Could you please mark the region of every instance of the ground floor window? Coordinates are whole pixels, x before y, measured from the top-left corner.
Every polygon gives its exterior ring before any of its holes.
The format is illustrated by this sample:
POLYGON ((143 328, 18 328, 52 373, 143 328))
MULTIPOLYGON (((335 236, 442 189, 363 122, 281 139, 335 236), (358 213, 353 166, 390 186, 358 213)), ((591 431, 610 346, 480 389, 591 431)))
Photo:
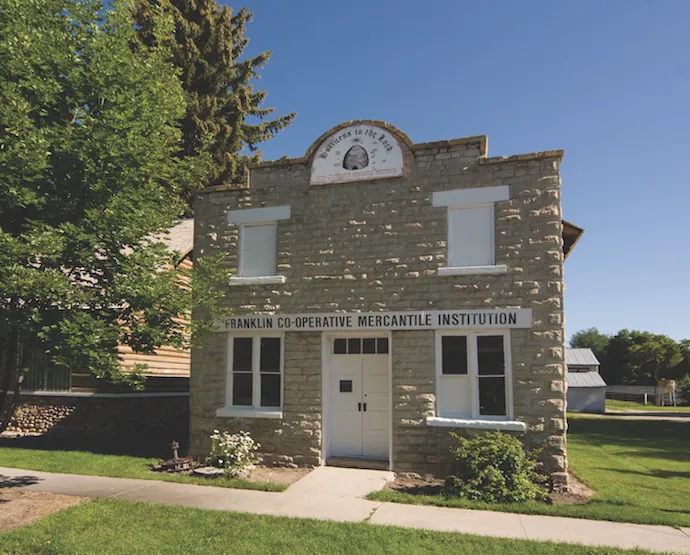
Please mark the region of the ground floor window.
POLYGON ((228 396, 228 406, 240 408, 279 408, 282 404, 283 341, 281 335, 230 335, 228 349, 229 373, 228 396))
POLYGON ((451 418, 504 419, 512 417, 510 373, 510 332, 487 331, 477 332, 460 331, 456 332, 445 330, 437 333, 436 339, 437 383, 436 408, 437 416, 451 418))

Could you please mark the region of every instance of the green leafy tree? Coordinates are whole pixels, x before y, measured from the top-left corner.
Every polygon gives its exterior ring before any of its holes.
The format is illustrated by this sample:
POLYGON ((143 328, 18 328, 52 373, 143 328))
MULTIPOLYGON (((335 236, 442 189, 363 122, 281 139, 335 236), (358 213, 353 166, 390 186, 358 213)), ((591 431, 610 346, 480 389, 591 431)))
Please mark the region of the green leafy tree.
POLYGON ((680 345, 668 336, 649 332, 635 331, 624 329, 611 337, 606 349, 602 367, 602 375, 608 384, 623 384, 656 385, 658 378, 675 376, 677 366, 683 361, 683 351, 680 345))
POLYGON ((263 107, 267 92, 263 90, 254 90, 252 82, 272 55, 267 51, 249 59, 240 60, 249 39, 245 35, 247 25, 254 15, 244 8, 233 15, 231 8, 218 6, 215 0, 135 0, 133 14, 139 26, 139 38, 145 44, 155 44, 157 39, 152 31, 157 7, 162 6, 173 16, 175 24, 174 31, 173 61, 180 70, 188 106, 183 121, 183 152, 187 155, 195 154, 207 146, 213 158, 212 172, 208 177, 208 184, 216 185, 244 179, 247 165, 261 160, 260 144, 268 140, 291 123, 295 113, 267 120, 275 109, 263 107))
POLYGON ((213 255, 195 262, 192 289, 180 286, 181 272, 162 270, 173 265, 176 256, 153 237, 168 230, 184 208, 183 196, 200 182, 210 163, 202 151, 193 157, 179 156, 183 138, 179 122, 185 113, 185 94, 170 58, 171 21, 160 14, 150 28, 157 38, 155 47, 132 47, 136 33, 125 1, 116 0, 112 9, 105 11, 99 3, 70 0, 0 0, 0 430, 5 428, 11 415, 29 353, 37 349, 55 365, 88 369, 97 376, 138 383, 137 375, 121 374, 116 348, 118 342, 148 354, 159 345, 187 346, 190 330, 176 318, 200 304, 208 318, 198 324, 199 332, 209 328, 220 313, 219 290, 210 284, 225 277, 213 255))
POLYGON ((609 342, 610 336, 602 333, 595 327, 580 330, 573 334, 570 340, 570 347, 575 348, 588 348, 592 350, 601 363, 603 359, 605 350, 609 342))

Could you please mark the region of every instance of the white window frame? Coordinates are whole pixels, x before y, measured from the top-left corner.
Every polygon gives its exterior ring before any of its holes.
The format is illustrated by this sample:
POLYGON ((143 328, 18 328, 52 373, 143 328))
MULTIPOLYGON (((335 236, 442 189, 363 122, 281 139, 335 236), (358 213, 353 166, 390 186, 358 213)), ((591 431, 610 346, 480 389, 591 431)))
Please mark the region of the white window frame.
POLYGON ((447 240, 446 249, 448 266, 437 268, 437 275, 442 276, 486 274, 491 275, 505 274, 508 270, 508 266, 504 264, 495 264, 496 249, 495 242, 495 220, 494 206, 495 202, 510 200, 510 189, 508 185, 495 187, 480 187, 434 192, 432 196, 432 207, 446 207, 447 233, 447 240), (450 212, 455 210, 476 208, 482 206, 491 206, 491 219, 494 223, 491 229, 491 263, 487 265, 467 266, 450 266, 451 254, 453 247, 453 239, 451 235, 450 212))
POLYGON ((285 388, 284 370, 285 346, 285 336, 284 332, 259 331, 255 332, 233 332, 228 334, 227 352, 225 405, 217 410, 215 415, 223 417, 272 418, 282 418, 285 388), (280 396, 281 402, 279 407, 262 407, 260 403, 261 395, 260 348, 260 338, 280 338, 280 343, 280 396), (232 406, 233 382, 234 378, 233 371, 233 351, 235 338, 252 338, 253 342, 252 349, 252 406, 232 406))
POLYGON ((239 225, 239 235, 237 249, 237 275, 230 278, 230 285, 243 285, 280 284, 285 283, 286 277, 277 273, 278 221, 290 219, 291 215, 291 209, 289 205, 280 206, 227 211, 227 220, 229 225, 239 225), (262 276, 242 276, 242 255, 241 257, 245 226, 259 226, 261 225, 274 225, 276 229, 276 243, 274 247, 276 251, 276 267, 273 274, 262 276))
POLYGON ((451 415, 441 415, 437 401, 435 405, 435 417, 427 417, 426 422, 428 426, 491 429, 496 429, 508 431, 526 431, 526 423, 514 421, 514 410, 512 368, 511 335, 509 330, 459 330, 444 330, 435 331, 436 389, 437 397, 444 380, 451 380, 459 378, 467 378, 472 389, 471 396, 471 417, 455 417, 451 415), (482 336, 496 336, 497 334, 503 337, 505 363, 506 415, 479 415, 479 383, 477 349, 477 343, 476 338, 482 336), (466 336, 468 351, 468 375, 443 375, 442 370, 442 336, 466 336))

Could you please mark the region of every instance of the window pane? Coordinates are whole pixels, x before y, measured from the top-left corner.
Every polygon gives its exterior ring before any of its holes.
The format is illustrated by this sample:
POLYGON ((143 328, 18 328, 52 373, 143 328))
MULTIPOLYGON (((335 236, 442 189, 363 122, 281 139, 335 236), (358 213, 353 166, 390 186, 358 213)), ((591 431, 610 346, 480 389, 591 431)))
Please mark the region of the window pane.
POLYGON ((447 375, 465 375, 468 373, 467 336, 442 336, 442 374, 447 375))
POLYGON ((361 339, 357 338, 358 339, 348 339, 348 354, 357 354, 361 353, 361 339))
POLYGON ((375 354, 376 350, 376 339, 372 338, 366 338, 362 340, 362 352, 365 354, 375 354))
POLYGON ((388 338, 381 338, 377 339, 377 353, 380 354, 388 354, 389 351, 389 347, 388 338))
POLYGON ((243 225, 240 234, 240 255, 238 275, 243 277, 260 276, 271 276, 276 274, 277 225, 274 223, 261 225, 243 225))
POLYGON ((233 373, 232 380, 233 384, 232 401, 232 405, 237 406, 252 406, 252 381, 253 377, 251 373, 233 373))
POLYGON ((478 371, 479 375, 505 375, 505 364, 503 336, 498 336, 478 336, 477 341, 478 371))
POLYGON ((233 364, 232 366, 233 372, 252 372, 252 342, 253 340, 250 336, 245 338, 234 338, 233 347, 233 364))
POLYGON ((480 415, 487 416, 493 415, 498 416, 506 415, 505 377, 481 377, 478 379, 479 385, 479 393, 480 415))
POLYGON ((280 372, 281 354, 281 338, 261 338, 260 363, 260 372, 280 372))
POLYGON ((466 266, 489 265, 494 264, 494 228, 493 205, 482 205, 466 208, 456 208, 448 211, 448 265, 453 266, 466 266))
POLYGON ((345 339, 335 339, 334 342, 334 354, 346 354, 347 350, 347 340, 345 339))
POLYGON ((278 374, 261 374, 261 407, 280 407, 280 402, 281 376, 278 374))
POLYGON ((351 380, 340 380, 339 385, 339 392, 352 392, 353 390, 353 381, 351 380))

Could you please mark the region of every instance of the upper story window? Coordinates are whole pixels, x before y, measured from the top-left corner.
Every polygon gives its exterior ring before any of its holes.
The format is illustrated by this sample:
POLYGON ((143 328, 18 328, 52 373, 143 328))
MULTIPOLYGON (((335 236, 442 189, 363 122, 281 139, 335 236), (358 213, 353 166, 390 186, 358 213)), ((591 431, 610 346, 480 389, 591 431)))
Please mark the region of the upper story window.
POLYGON ((227 215, 228 223, 239 225, 239 240, 237 274, 231 280, 231 284, 236 285, 258 283, 285 283, 285 277, 277 274, 277 257, 278 221, 290 218, 290 206, 272 207, 229 211, 227 215))
POLYGON ((509 200, 509 186, 451 190, 434 193, 432 199, 433 207, 447 207, 447 266, 438 270, 438 275, 489 274, 507 273, 507 265, 496 265, 494 202, 509 200))
POLYGON ((256 224, 243 224, 240 229, 240 246, 238 270, 237 275, 243 277, 271 276, 276 275, 277 222, 256 224))

